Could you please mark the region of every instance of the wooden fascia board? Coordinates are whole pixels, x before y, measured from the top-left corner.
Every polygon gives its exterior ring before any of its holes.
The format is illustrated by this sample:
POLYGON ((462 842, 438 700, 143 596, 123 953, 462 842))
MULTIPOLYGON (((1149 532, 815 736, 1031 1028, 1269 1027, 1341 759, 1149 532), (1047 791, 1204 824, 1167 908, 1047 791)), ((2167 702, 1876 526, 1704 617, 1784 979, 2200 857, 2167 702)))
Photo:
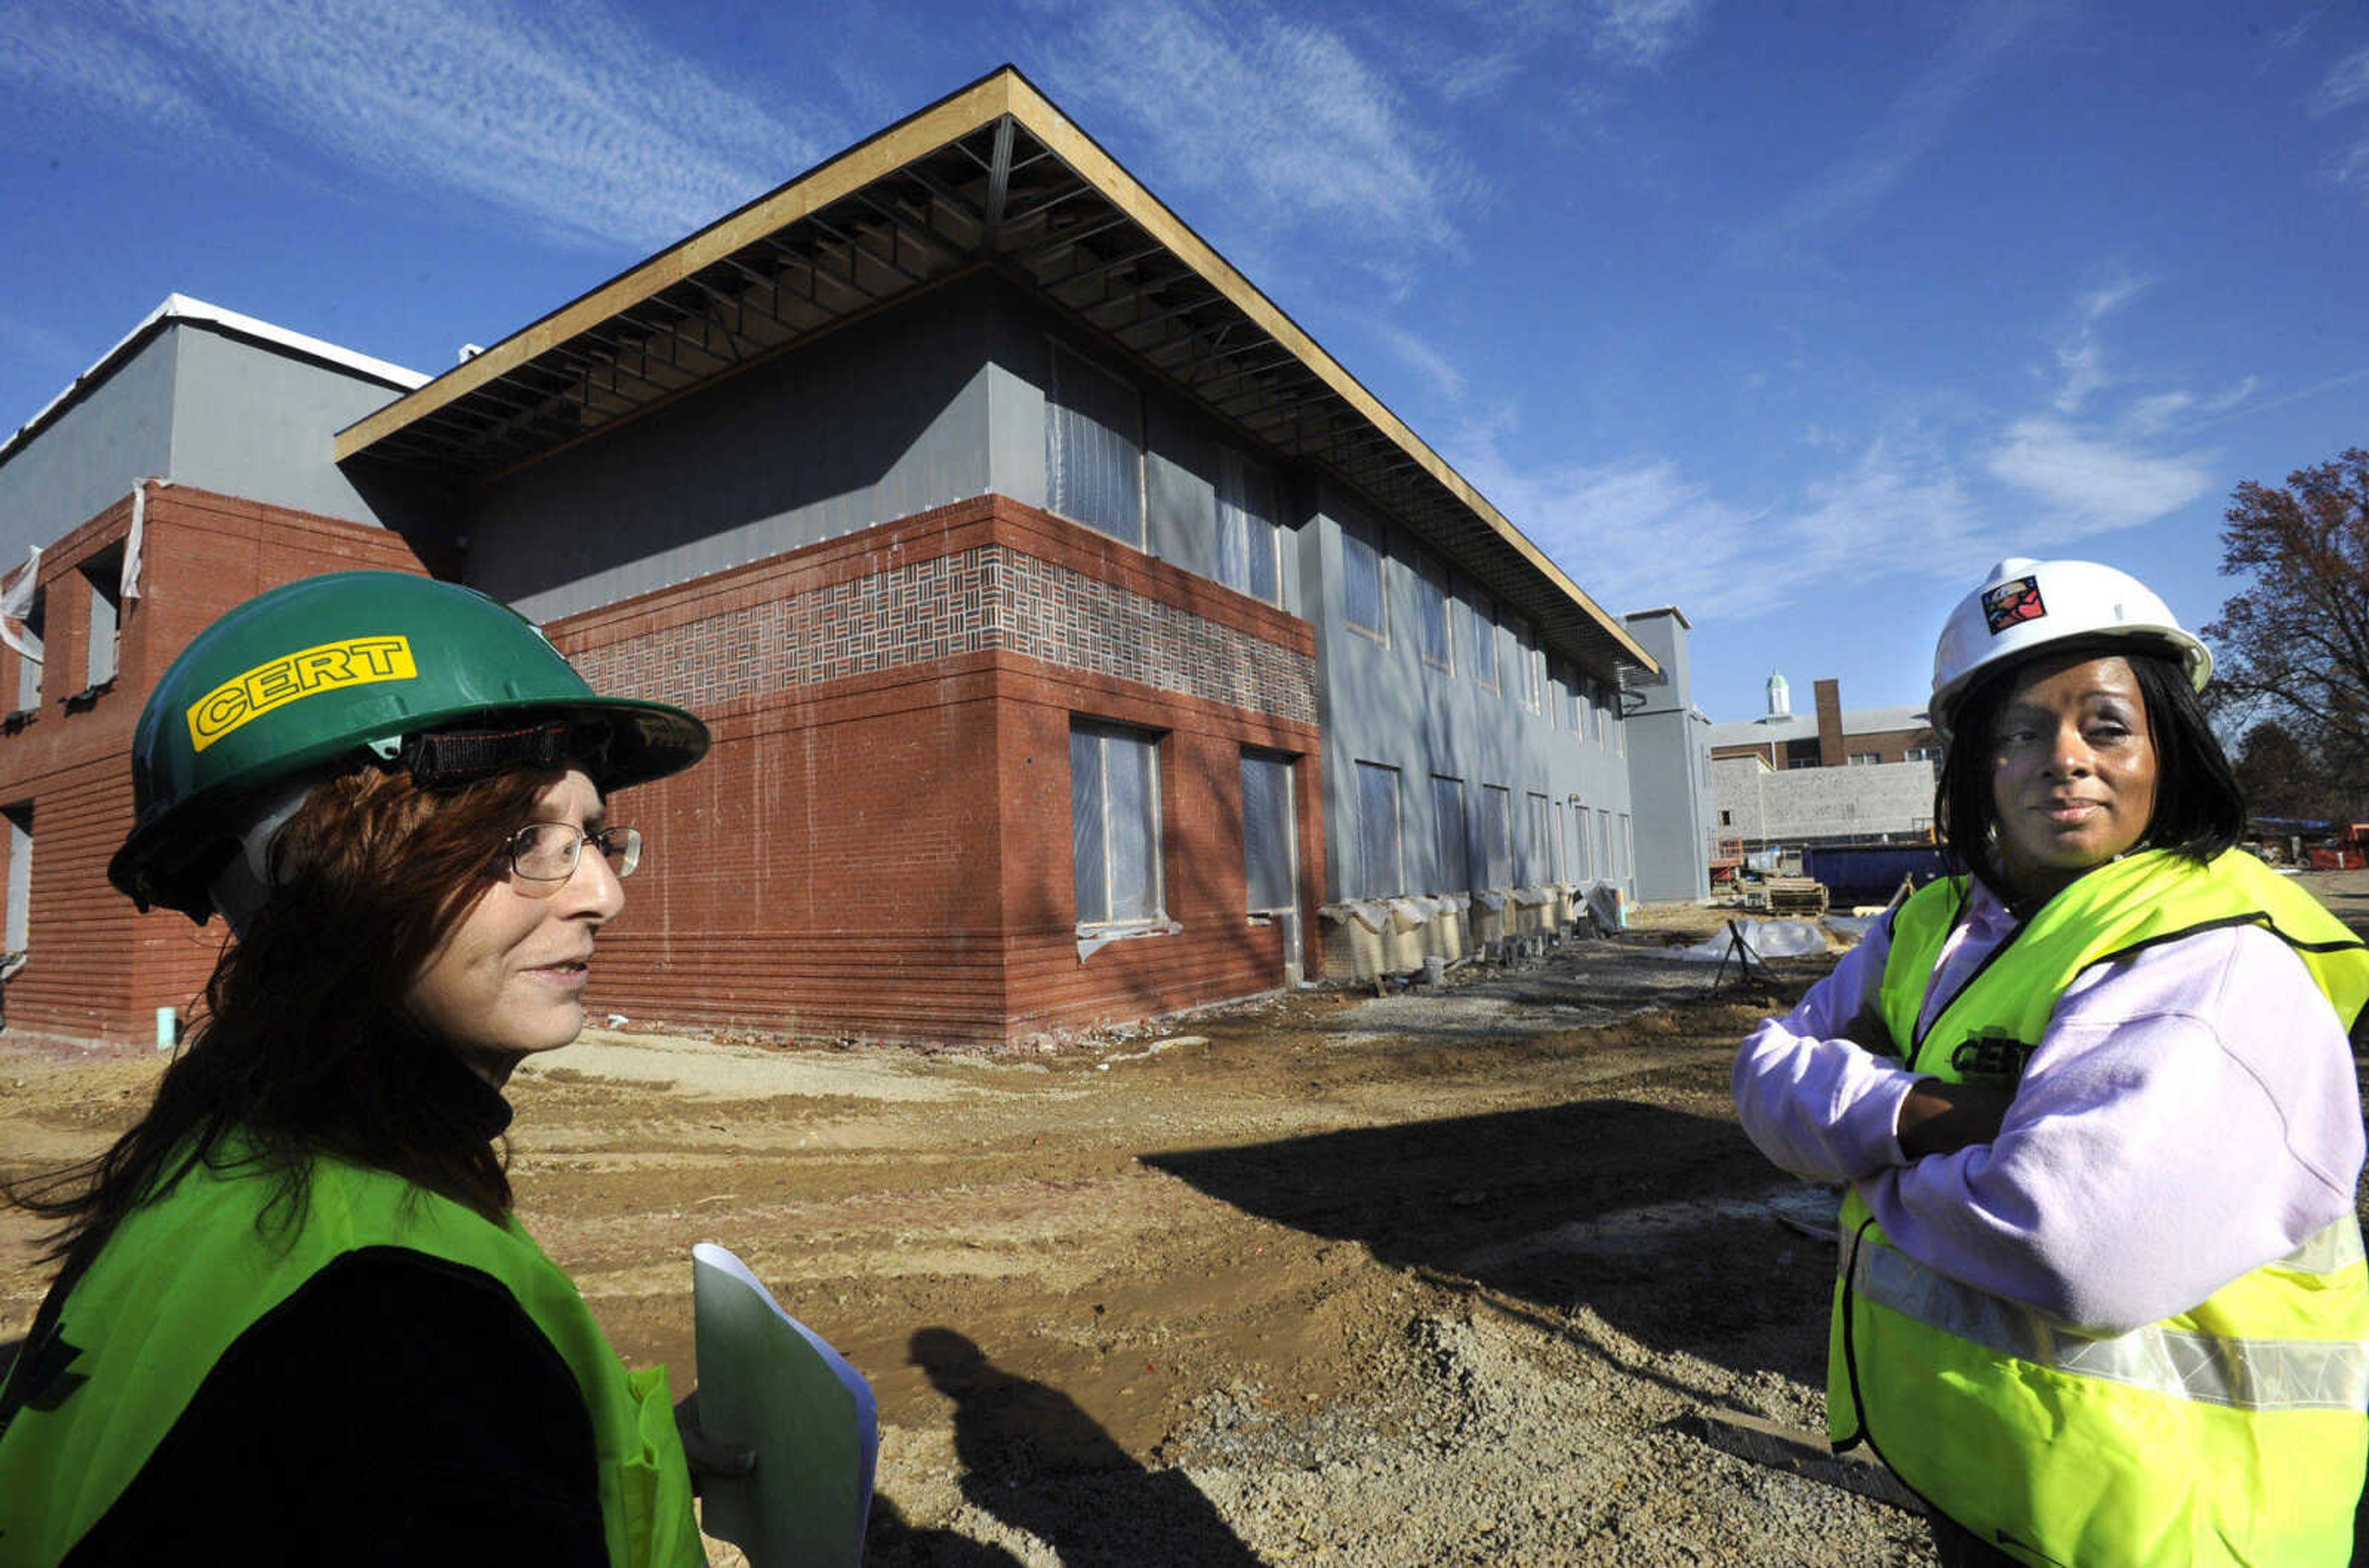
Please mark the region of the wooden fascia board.
POLYGON ((530 360, 628 309, 717 261, 1004 115, 1016 74, 998 73, 933 105, 583 296, 337 434, 334 455, 342 464, 385 436, 498 379, 530 360))
POLYGON ((940 101, 578 300, 338 434, 334 457, 342 464, 385 436, 761 238, 1008 114, 1096 190, 1225 296, 1418 464, 1595 623, 1618 647, 1649 673, 1660 666, 1629 634, 1435 452, 1263 293, 1021 75, 1007 67, 940 101))

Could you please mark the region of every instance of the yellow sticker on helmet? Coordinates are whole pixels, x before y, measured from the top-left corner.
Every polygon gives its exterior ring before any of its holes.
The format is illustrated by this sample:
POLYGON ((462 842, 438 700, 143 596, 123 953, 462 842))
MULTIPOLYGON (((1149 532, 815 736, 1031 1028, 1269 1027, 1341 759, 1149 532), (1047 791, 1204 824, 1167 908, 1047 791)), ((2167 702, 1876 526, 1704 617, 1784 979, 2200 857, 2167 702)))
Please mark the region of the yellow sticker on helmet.
POLYGON ((360 637, 321 645, 278 658, 227 681, 189 707, 186 714, 194 750, 200 752, 252 720, 295 701, 321 692, 394 680, 417 679, 418 671, 407 638, 398 635, 360 637))

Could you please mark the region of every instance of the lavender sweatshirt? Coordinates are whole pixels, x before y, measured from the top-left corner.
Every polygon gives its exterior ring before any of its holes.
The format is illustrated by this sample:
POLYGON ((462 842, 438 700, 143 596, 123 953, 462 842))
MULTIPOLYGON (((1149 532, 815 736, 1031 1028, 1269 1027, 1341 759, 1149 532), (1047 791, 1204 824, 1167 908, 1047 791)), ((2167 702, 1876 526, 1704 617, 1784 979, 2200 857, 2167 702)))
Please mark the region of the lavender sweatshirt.
MULTIPOLYGON (((1912 1257, 1953 1278, 2099 1333, 2121 1333, 2186 1310, 2248 1270, 2280 1256, 2352 1207, 2365 1138, 2353 1060, 2341 1026, 2300 960, 2275 936, 2251 926, 2207 932, 2090 968, 2067 988, 2030 1059, 1997 1142, 1909 1162, 1895 1136, 1901 1104, 1920 1075, 1903 1070, 1873 1009, 1891 941, 1885 921, 1783 1018, 1765 1021, 1745 1042, 1733 1074, 1741 1125, 1772 1162, 1807 1179, 1853 1182, 1891 1239, 1912 1257)), ((1923 1012, 1928 1020, 2015 927, 2008 909, 1977 881, 1970 910, 1943 948, 1923 1012)))

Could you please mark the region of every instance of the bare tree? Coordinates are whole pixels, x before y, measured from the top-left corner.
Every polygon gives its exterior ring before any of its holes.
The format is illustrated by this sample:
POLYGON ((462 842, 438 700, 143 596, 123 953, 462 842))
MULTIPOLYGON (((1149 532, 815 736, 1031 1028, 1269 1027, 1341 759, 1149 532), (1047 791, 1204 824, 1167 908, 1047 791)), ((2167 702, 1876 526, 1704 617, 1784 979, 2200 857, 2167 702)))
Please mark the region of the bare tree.
POLYGON ((2283 489, 2241 482, 2224 518, 2222 575, 2251 578, 2251 585, 2225 602, 2220 619, 2203 630, 2215 650, 2221 714, 2235 718, 2272 720, 2336 778, 2355 782, 2369 774, 2369 451, 2355 446, 2334 460, 2291 473, 2283 489))

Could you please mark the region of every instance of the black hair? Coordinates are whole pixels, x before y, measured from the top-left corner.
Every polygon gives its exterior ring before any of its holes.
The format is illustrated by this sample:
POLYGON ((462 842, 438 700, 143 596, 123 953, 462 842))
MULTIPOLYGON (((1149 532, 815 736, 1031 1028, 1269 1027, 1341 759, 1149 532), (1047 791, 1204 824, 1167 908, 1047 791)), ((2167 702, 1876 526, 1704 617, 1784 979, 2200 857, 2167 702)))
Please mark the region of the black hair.
POLYGON ((2168 849, 2204 865, 2233 847, 2244 834, 2246 809, 2243 791, 2180 662, 2171 655, 2123 641, 2100 641, 2094 645, 2059 642, 1986 673, 1956 702, 1935 795, 1935 821, 1954 869, 1974 873, 2004 896, 2008 890, 1997 849, 1991 759, 1997 723, 2018 676, 2038 660, 2078 654, 2122 657, 2129 663, 2140 689, 2157 762, 2154 808, 2140 847, 2168 849))

